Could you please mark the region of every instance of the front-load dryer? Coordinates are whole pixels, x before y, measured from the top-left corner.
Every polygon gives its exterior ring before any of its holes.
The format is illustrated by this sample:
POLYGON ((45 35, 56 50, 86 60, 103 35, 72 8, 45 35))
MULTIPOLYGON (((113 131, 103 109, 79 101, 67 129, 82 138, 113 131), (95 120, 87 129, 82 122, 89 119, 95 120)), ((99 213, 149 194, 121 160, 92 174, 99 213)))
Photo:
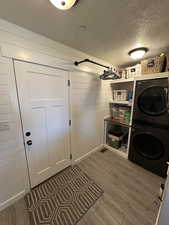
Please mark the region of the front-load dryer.
POLYGON ((143 121, 147 123, 148 124, 158 124, 162 126, 163 127, 169 127, 169 122, 168 101, 168 78, 162 78, 158 79, 140 80, 136 81, 135 98, 134 102, 133 119, 133 124, 136 124, 143 121))
POLYGON ((129 154, 129 160, 158 175, 164 177, 166 177, 167 173, 167 167, 168 169, 167 163, 169 159, 169 131, 158 127, 152 127, 148 126, 144 125, 137 125, 133 128, 132 129, 130 141, 129 154))

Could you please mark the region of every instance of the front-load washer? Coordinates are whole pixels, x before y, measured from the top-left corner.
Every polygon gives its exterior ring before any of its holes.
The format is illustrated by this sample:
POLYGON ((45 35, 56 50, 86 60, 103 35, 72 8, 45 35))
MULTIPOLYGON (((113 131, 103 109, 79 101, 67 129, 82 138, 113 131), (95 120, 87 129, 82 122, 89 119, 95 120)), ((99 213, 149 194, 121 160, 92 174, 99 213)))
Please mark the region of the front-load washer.
POLYGON ((169 160, 169 131, 155 126, 153 127, 148 126, 144 125, 136 125, 132 128, 130 141, 129 154, 129 160, 156 174, 163 177, 166 177, 167 173, 167 167, 168 169, 167 163, 169 160))
POLYGON ((159 78, 161 79, 156 79, 140 80, 136 81, 135 98, 134 102, 133 119, 133 124, 137 124, 141 121, 147 122, 147 124, 158 124, 162 126, 163 127, 169 127, 169 121, 168 100, 168 78, 159 78))

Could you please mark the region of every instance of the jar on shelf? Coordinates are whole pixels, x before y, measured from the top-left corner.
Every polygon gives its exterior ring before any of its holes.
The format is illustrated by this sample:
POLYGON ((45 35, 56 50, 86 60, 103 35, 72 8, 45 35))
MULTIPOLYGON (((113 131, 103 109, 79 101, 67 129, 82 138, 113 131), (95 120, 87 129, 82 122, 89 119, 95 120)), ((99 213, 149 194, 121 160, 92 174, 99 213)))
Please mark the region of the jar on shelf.
POLYGON ((119 111, 118 107, 112 107, 111 110, 111 116, 114 118, 112 119, 118 120, 119 118, 119 111))
POLYGON ((126 111, 125 113, 125 117, 124 121, 126 124, 130 124, 131 112, 130 111, 126 111))

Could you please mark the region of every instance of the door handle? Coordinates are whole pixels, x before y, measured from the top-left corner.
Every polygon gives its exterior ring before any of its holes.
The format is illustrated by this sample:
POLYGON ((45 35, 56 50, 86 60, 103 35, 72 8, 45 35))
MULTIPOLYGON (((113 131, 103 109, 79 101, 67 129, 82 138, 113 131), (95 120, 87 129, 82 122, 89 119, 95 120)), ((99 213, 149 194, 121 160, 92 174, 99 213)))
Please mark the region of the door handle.
POLYGON ((24 134, 28 137, 31 136, 31 132, 27 132, 24 134))
POLYGON ((28 146, 31 146, 32 144, 32 140, 28 140, 27 143, 28 146))

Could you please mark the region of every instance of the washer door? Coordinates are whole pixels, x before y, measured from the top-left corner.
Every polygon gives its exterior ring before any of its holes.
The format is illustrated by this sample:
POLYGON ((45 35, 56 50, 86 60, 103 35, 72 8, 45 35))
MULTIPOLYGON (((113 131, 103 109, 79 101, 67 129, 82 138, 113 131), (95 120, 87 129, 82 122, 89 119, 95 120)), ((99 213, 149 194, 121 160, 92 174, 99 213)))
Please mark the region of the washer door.
POLYGON ((167 102, 168 96, 167 98, 168 92, 167 88, 165 88, 158 86, 154 86, 149 88, 148 88, 143 91, 140 95, 138 99, 138 106, 141 111, 146 114, 152 116, 158 116, 162 114, 166 113, 167 109, 167 102))
POLYGON ((161 158, 163 155, 165 151, 165 150, 161 141, 154 136, 148 133, 142 133, 135 135, 133 138, 133 143, 134 147, 138 154, 140 154, 142 157, 153 160, 157 160, 161 158))

